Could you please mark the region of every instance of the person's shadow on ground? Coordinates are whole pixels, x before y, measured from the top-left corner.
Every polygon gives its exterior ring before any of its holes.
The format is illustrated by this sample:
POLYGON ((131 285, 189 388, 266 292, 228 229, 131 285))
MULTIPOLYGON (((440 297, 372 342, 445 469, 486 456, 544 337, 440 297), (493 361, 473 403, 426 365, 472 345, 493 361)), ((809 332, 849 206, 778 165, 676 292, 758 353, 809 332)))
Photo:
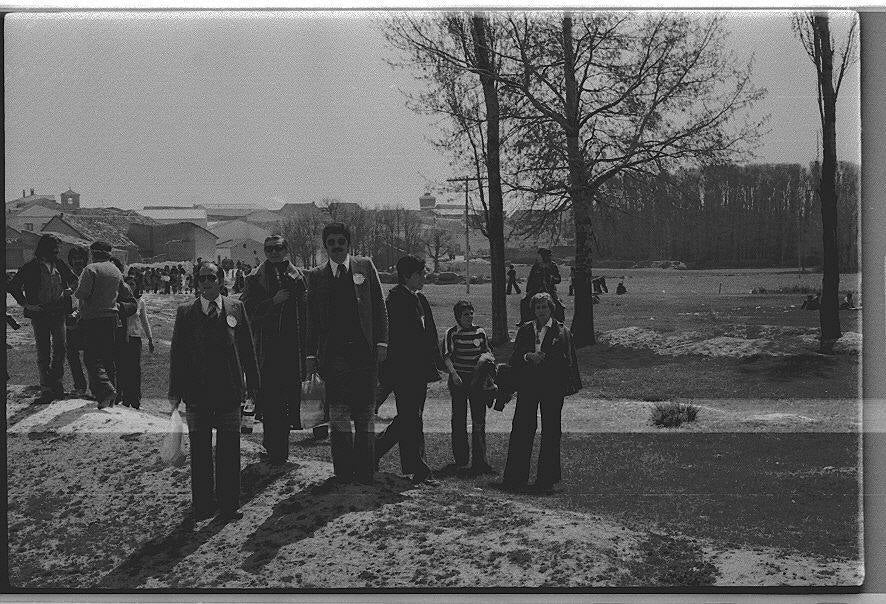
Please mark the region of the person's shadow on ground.
POLYGON ((366 486, 357 484, 340 485, 332 478, 306 491, 298 492, 275 505, 271 516, 249 536, 242 549, 253 552, 242 565, 244 570, 255 571, 274 559, 280 549, 287 545, 307 538, 336 518, 352 512, 374 510, 388 504, 396 503, 407 498, 401 493, 415 487, 407 478, 387 473, 378 473, 374 484, 366 486))
MULTIPOLYGON (((215 518, 201 526, 199 530, 195 531, 196 522, 189 509, 177 526, 167 535, 152 539, 140 547, 94 586, 98 589, 123 589, 142 585, 148 578, 164 576, 177 564, 222 530, 226 524, 215 518)), ((250 501, 270 484, 295 468, 296 464, 290 463, 277 467, 271 466, 263 461, 246 465, 241 471, 240 480, 240 498, 241 506, 250 501)))
MULTIPOLYGON (((405 499, 402 492, 414 487, 408 479, 390 474, 376 474, 376 484, 369 486, 336 484, 332 478, 305 491, 297 492, 275 505, 271 516, 250 535, 242 549, 254 551, 243 565, 247 570, 259 568, 275 557, 281 547, 308 537, 336 517, 355 511, 373 509, 405 499)), ((133 588, 144 584, 149 578, 166 576, 174 566, 186 558, 223 529, 226 524, 216 519, 207 522, 195 531, 195 521, 189 510, 178 525, 167 535, 153 539, 144 544, 96 584, 93 588, 115 590, 133 588)), ((241 469, 241 506, 246 504, 273 482, 293 469, 296 464, 289 463, 280 467, 273 467, 264 462, 255 462, 241 469)))

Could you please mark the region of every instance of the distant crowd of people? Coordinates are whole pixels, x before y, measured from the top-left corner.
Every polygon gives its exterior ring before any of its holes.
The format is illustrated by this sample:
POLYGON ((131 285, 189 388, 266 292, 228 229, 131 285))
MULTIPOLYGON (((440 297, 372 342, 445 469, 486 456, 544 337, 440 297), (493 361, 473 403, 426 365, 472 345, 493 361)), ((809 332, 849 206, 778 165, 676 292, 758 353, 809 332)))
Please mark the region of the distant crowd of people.
MULTIPOLYGON (((196 269, 203 258, 199 258, 190 270, 181 263, 159 267, 141 267, 133 266, 129 267, 127 276, 133 278, 141 291, 163 294, 197 293, 196 282, 196 269)), ((228 268, 223 269, 225 292, 230 293, 241 293, 245 286, 245 278, 252 269, 251 265, 238 260, 228 268)))

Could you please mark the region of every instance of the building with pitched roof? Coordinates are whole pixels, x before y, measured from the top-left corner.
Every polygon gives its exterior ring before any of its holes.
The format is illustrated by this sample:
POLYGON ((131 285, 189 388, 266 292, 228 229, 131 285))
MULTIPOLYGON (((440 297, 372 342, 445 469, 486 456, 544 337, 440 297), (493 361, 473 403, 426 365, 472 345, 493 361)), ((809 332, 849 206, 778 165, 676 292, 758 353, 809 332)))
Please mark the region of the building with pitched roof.
POLYGON ((128 231, 128 237, 137 244, 144 258, 149 258, 153 261, 193 261, 197 258, 213 258, 216 254, 215 250, 217 238, 211 231, 199 225, 189 222, 177 222, 179 223, 133 224, 128 231))
POLYGON ((238 220, 253 212, 262 208, 255 205, 219 204, 199 204, 195 207, 205 208, 207 215, 208 222, 221 221, 238 220))
POLYGON ((125 252, 125 262, 131 262, 141 258, 141 253, 138 245, 126 235, 133 224, 157 224, 156 222, 131 210, 121 210, 117 208, 90 208, 86 210, 81 210, 75 214, 60 214, 55 216, 44 226, 43 231, 58 233, 78 238, 90 243, 98 240, 102 240, 110 243, 112 247, 125 252))
POLYGON ((143 216, 145 216, 163 224, 169 224, 187 222, 195 224, 204 228, 208 228, 208 216, 206 208, 200 207, 160 206, 145 206, 144 209, 137 211, 143 216))
POLYGON ((233 240, 239 240, 243 239, 248 240, 258 241, 263 244, 264 240, 272 234, 269 230, 248 222, 241 220, 219 222, 210 229, 212 233, 217 236, 219 242, 233 240))

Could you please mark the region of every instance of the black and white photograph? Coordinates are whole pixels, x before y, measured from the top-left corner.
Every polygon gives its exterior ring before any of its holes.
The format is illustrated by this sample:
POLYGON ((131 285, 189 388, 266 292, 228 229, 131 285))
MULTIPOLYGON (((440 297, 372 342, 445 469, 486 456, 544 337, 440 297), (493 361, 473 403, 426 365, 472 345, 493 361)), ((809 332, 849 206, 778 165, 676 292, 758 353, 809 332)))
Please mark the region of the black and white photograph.
POLYGON ((861 16, 853 10, 452 10, 12 12, 4 16, 7 590, 20 593, 282 592, 416 593, 791 590, 857 592, 865 581, 862 376, 862 269, 883 272, 862 253, 861 16))

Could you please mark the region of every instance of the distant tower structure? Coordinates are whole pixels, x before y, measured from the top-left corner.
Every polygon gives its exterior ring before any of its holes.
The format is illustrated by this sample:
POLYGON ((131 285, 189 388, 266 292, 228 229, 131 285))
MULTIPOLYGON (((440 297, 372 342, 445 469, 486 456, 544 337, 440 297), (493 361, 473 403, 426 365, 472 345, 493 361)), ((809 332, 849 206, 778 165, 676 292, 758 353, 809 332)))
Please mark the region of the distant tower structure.
POLYGON ((433 210, 436 205, 436 198, 427 190, 424 195, 419 198, 420 210, 433 210))
POLYGON ((69 188, 67 191, 61 193, 61 205, 63 209, 69 210, 73 209, 75 210, 80 209, 80 194, 75 192, 69 188))

